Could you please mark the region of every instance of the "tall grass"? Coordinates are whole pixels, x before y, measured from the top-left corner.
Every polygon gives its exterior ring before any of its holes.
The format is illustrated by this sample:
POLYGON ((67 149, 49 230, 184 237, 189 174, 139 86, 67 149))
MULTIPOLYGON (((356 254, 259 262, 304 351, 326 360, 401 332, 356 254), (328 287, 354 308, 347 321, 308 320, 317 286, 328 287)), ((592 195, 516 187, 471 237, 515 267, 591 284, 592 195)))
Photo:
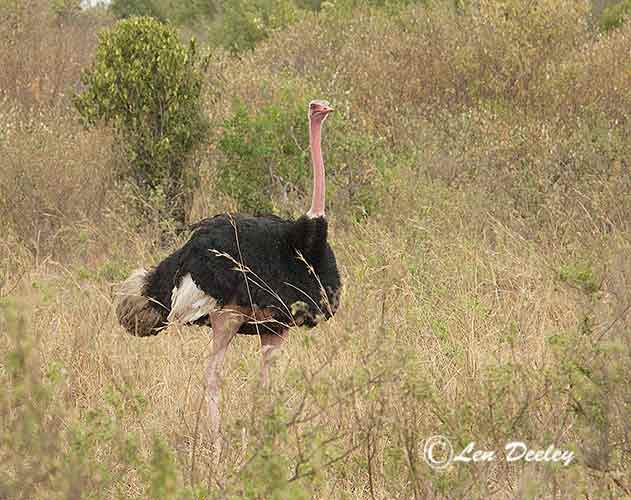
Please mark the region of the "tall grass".
MULTIPOLYGON (((205 412, 203 372, 212 339, 204 328, 170 328, 156 337, 141 339, 126 335, 116 323, 112 305, 114 285, 136 266, 154 264, 184 241, 182 235, 165 244, 163 221, 140 219, 127 201, 131 194, 118 181, 108 133, 81 131, 67 106, 52 105, 29 111, 19 96, 7 96, 0 106, 1 210, 0 277, 0 416, 0 496, 12 498, 450 498, 473 497, 620 498, 631 494, 629 449, 631 330, 630 130, 631 78, 626 62, 631 46, 629 25, 602 35, 593 31, 583 2, 540 0, 533 2, 473 2, 456 11, 446 7, 413 7, 387 15, 377 10, 357 10, 353 19, 341 19, 326 9, 277 34, 239 60, 216 54, 207 109, 214 126, 208 150, 198 159, 204 180, 195 194, 194 218, 234 207, 237 203, 215 187, 216 169, 226 162, 219 144, 223 124, 235 113, 237 97, 253 117, 264 108, 326 96, 343 116, 330 118, 331 134, 324 137, 325 161, 339 159, 347 174, 364 173, 371 211, 360 216, 347 196, 356 178, 331 177, 330 235, 346 285, 336 317, 312 331, 294 330, 274 369, 269 394, 258 386, 258 342, 243 336, 232 342, 223 371, 223 431, 227 442, 221 462, 215 465, 205 412), (577 455, 570 465, 530 462, 455 463, 441 471, 432 470, 421 457, 426 438, 447 435, 458 450, 475 440, 476 448, 501 451, 508 441, 522 440, 535 450, 554 445, 577 455)), ((308 205, 307 195, 295 190, 288 213, 308 205)))

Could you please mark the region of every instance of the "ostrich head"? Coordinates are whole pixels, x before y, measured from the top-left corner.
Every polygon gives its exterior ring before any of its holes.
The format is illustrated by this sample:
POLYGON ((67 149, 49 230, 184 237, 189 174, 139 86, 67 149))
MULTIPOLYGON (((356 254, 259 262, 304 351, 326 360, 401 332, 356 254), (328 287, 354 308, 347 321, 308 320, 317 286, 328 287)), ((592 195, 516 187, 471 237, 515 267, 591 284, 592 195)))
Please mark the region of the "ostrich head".
POLYGON ((314 100, 309 103, 309 110, 308 115, 310 121, 315 121, 321 123, 327 118, 328 114, 334 111, 334 108, 331 107, 327 101, 321 100, 314 100))

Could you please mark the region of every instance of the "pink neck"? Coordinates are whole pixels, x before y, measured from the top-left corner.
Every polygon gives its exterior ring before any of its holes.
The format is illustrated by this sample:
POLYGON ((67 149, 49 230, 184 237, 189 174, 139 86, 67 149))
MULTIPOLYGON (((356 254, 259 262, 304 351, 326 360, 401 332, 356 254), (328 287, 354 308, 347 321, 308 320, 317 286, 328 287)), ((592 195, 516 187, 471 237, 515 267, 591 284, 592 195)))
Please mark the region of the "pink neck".
POLYGON ((320 217, 324 217, 325 199, 325 173, 323 160, 321 150, 321 120, 314 120, 313 118, 310 122, 310 145, 313 168, 313 191, 311 208, 306 215, 311 218, 320 217))

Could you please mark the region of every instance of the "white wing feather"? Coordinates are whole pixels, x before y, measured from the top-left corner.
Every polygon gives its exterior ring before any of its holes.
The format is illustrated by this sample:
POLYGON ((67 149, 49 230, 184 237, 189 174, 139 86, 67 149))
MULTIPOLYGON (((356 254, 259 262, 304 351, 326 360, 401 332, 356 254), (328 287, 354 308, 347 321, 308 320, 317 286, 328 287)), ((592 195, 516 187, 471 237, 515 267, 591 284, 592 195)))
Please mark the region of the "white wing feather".
POLYGON ((168 316, 168 322, 187 323, 191 323, 216 310, 217 301, 197 287, 190 274, 186 274, 182 279, 179 287, 174 287, 172 291, 171 302, 171 310, 168 316))

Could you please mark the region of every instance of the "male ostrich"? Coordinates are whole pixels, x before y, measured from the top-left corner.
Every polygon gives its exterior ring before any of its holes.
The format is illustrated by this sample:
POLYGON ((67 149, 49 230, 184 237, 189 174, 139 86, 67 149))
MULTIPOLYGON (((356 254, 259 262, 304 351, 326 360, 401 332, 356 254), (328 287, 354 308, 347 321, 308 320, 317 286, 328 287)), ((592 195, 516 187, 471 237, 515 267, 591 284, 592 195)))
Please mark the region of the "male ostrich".
POLYGON ((221 214, 201 221, 193 226, 193 233, 187 243, 150 270, 138 269, 123 283, 119 292, 121 297, 116 309, 119 322, 133 335, 144 336, 154 335, 170 323, 211 325, 214 334, 213 345, 206 372, 209 411, 212 431, 216 433, 219 429, 219 371, 227 348, 236 333, 259 335, 261 344, 261 374, 263 385, 268 386, 270 357, 284 340, 290 326, 314 327, 322 319, 331 318, 338 306, 341 283, 334 254, 327 240, 327 222, 325 216, 325 173, 321 150, 321 126, 332 109, 326 101, 311 101, 308 112, 311 156, 313 165, 313 191, 311 209, 297 220, 287 220, 271 215, 257 217, 237 214, 221 214))

